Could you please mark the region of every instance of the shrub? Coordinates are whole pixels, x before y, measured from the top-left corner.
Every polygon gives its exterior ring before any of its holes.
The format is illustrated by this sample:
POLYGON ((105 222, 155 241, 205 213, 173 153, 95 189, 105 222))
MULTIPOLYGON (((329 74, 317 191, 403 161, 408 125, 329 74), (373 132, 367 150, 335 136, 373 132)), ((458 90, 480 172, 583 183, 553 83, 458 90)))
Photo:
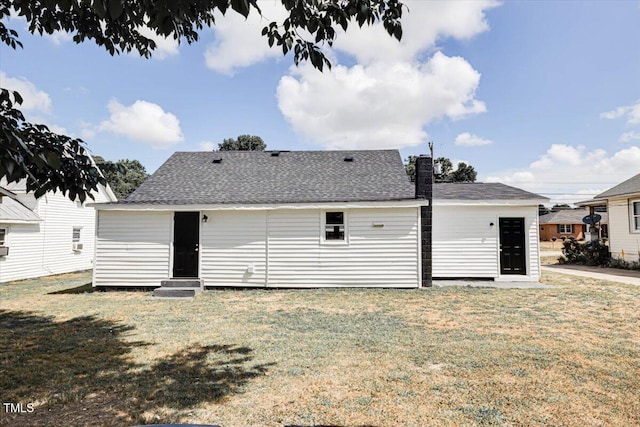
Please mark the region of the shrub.
POLYGON ((571 264, 580 264, 592 266, 604 266, 609 264, 610 257, 608 247, 600 241, 592 241, 585 243, 581 243, 574 239, 568 239, 563 243, 563 247, 562 251, 565 258, 564 263, 571 264))
POLYGON ((611 258, 608 266, 613 268, 617 268, 631 270, 640 270, 640 261, 627 261, 621 258, 611 258))

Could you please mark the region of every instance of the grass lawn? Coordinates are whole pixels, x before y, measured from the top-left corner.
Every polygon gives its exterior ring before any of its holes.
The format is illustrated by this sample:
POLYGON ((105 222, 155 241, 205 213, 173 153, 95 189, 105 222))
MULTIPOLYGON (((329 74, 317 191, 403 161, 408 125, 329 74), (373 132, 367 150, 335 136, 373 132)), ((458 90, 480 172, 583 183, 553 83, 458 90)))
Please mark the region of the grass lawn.
POLYGON ((153 300, 147 292, 53 293, 90 282, 90 274, 80 273, 0 286, 0 394, 2 402, 33 403, 35 412, 23 414, 0 413, 0 425, 123 426, 146 423, 206 423, 227 426, 500 426, 640 426, 640 287, 546 273, 543 281, 558 287, 544 290, 504 290, 473 288, 438 288, 427 290, 296 290, 208 291, 191 301, 153 300))

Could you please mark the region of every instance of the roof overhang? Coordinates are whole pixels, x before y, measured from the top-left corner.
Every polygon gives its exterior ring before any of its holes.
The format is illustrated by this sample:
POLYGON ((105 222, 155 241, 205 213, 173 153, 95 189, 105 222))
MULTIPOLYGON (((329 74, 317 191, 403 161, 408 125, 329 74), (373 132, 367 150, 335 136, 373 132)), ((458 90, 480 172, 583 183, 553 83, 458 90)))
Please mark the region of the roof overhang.
POLYGON ((597 200, 592 200, 582 201, 574 203, 574 205, 582 207, 591 207, 606 206, 607 204, 607 199, 601 199, 597 200))
POLYGON ((0 204, 0 223, 21 224, 36 224, 42 221, 38 214, 27 207, 17 200, 5 194, 5 197, 0 204))
POLYGON ((429 202, 425 199, 410 199, 406 200, 382 201, 327 202, 317 203, 255 204, 154 204, 150 203, 146 204, 142 203, 91 203, 86 206, 93 206, 96 210, 125 211, 199 211, 226 210, 239 211, 313 209, 348 209, 371 208, 404 208, 428 206, 429 202))
POLYGON ((480 200, 470 200, 448 199, 434 199, 433 204, 435 206, 535 206, 535 207, 548 201, 550 199, 502 199, 480 200))

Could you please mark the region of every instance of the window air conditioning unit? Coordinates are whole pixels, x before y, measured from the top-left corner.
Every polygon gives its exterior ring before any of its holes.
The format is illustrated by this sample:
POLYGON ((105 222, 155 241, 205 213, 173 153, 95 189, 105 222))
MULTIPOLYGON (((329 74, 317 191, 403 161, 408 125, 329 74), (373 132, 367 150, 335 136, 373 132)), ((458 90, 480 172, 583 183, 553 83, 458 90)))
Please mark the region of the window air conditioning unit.
POLYGON ((73 243, 73 251, 78 252, 82 251, 83 247, 83 244, 81 243, 73 243))
POLYGON ((3 256, 8 256, 9 251, 9 247, 1 246, 0 247, 0 257, 3 256))

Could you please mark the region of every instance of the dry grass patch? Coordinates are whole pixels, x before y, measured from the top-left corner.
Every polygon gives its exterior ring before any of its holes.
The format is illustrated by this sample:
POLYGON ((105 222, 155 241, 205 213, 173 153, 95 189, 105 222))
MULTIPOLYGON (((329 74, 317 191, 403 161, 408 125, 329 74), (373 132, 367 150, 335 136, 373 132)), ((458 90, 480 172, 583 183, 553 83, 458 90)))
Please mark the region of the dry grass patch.
POLYGON ((640 287, 553 274, 545 275, 544 282, 558 286, 554 289, 506 290, 472 288, 437 288, 429 290, 291 290, 209 291, 191 301, 154 300, 146 293, 118 292, 79 294, 50 294, 88 282, 88 274, 0 286, 0 328, 3 346, 0 350, 0 393, 5 401, 36 402, 35 413, 1 417, 0 425, 129 425, 146 422, 189 422, 235 426, 338 425, 342 426, 509 425, 620 426, 640 425, 640 345, 640 287))

